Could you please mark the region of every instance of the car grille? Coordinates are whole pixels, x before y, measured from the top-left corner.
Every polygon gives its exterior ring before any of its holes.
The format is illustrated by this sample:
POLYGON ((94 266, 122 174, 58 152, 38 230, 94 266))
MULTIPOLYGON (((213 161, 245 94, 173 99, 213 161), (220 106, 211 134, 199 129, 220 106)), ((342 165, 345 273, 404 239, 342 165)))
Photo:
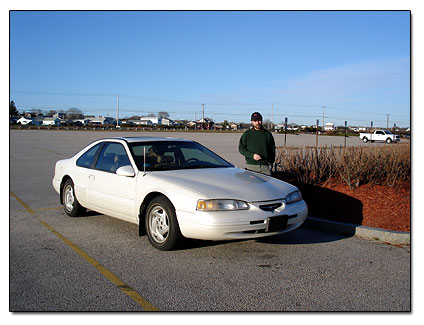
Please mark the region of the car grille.
POLYGON ((278 203, 267 204, 263 205, 259 205, 259 208, 263 210, 264 211, 272 211, 276 209, 281 206, 282 206, 283 203, 282 202, 278 202, 278 203))

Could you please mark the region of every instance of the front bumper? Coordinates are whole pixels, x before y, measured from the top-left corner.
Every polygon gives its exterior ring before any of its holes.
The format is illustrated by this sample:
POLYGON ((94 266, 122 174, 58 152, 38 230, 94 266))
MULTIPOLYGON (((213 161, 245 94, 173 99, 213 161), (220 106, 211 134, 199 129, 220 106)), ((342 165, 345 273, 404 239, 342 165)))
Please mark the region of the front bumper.
POLYGON ((189 238, 207 240, 220 240, 251 239, 275 235, 291 231, 302 225, 306 218, 308 213, 308 207, 302 199, 301 201, 288 205, 284 205, 279 209, 272 211, 264 211, 259 208, 261 202, 250 204, 250 210, 232 211, 220 211, 208 212, 196 211, 196 213, 192 213, 181 211, 177 211, 177 217, 181 232, 185 238, 189 238), (267 232, 270 218, 278 216, 287 216, 287 226, 277 231, 267 232))

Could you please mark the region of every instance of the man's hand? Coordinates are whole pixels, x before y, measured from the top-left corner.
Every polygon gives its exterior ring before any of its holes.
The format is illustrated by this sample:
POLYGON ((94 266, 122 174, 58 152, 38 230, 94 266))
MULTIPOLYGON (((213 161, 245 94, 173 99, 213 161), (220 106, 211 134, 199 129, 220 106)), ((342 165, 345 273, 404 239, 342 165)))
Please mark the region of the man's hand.
POLYGON ((262 159, 260 155, 258 154, 254 154, 253 158, 255 158, 253 159, 257 161, 262 159))

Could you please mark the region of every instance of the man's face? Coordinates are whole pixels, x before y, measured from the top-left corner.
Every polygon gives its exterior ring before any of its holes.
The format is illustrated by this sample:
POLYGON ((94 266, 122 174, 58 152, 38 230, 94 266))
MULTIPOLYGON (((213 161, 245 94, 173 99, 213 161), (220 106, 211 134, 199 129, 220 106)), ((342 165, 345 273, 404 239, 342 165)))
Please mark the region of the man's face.
POLYGON ((254 128, 254 129, 259 130, 261 128, 262 124, 262 120, 260 119, 254 119, 253 121, 252 119, 252 124, 254 128))

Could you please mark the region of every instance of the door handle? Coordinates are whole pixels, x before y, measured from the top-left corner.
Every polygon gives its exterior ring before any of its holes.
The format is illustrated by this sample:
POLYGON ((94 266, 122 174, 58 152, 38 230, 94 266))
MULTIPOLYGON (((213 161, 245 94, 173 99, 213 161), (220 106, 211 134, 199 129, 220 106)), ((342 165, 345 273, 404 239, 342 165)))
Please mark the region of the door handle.
POLYGON ((90 175, 88 176, 90 180, 94 180, 95 178, 95 176, 94 175, 90 175))

